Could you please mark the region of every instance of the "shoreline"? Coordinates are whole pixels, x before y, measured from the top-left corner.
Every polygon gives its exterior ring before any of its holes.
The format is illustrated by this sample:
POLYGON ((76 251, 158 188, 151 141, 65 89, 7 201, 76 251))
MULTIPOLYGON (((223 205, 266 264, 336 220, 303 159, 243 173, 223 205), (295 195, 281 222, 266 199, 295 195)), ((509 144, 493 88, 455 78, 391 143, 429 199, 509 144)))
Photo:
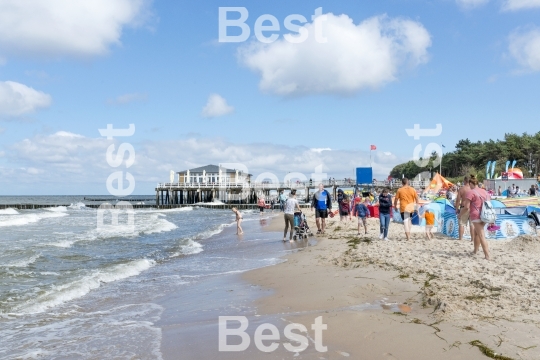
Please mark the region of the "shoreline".
MULTIPOLYGON (((505 294, 513 285, 503 273, 497 271, 497 265, 509 266, 507 260, 522 263, 517 266, 518 275, 525 268, 534 266, 534 256, 527 258, 526 253, 530 241, 540 253, 539 241, 521 238, 508 241, 494 240, 489 242, 495 257, 494 261, 484 264, 482 260, 468 255, 472 247, 469 241, 452 240, 439 234, 431 242, 423 239, 423 233, 413 234, 413 241, 378 241, 378 219, 368 219, 369 236, 356 238, 355 222, 342 223, 335 219, 327 219, 328 229, 325 237, 317 236, 318 245, 286 256, 286 262, 270 267, 252 270, 241 275, 243 279, 269 294, 254 301, 258 312, 263 317, 282 316, 287 321, 309 326, 317 316, 322 316, 329 329, 324 334, 328 352, 319 354, 323 358, 338 358, 345 357, 375 359, 476 359, 485 357, 480 350, 483 345, 497 353, 512 359, 536 359, 540 357, 540 349, 534 345, 540 343, 540 319, 532 302, 536 299, 533 273, 526 277, 528 286, 524 301, 512 304, 512 294, 505 294), (529 302, 528 308, 523 308, 523 302, 529 302), (507 286, 500 284, 502 278, 507 286)), ((401 225, 392 222, 390 229, 391 239, 404 238, 401 225)), ((274 216, 272 227, 276 232, 283 229, 282 220, 274 216)), ((307 216, 311 230, 316 229, 310 212, 307 216)))

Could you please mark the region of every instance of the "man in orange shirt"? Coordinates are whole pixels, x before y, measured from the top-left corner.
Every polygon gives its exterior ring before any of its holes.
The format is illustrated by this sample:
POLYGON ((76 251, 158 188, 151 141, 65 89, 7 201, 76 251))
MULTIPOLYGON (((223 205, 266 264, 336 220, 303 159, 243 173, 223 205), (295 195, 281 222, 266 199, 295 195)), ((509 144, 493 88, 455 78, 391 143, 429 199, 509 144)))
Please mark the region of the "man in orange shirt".
POLYGON ((394 208, 396 208, 399 200, 401 217, 404 222, 405 233, 407 240, 410 240, 411 219, 411 215, 415 209, 415 205, 419 203, 419 198, 416 190, 408 185, 408 179, 403 177, 402 182, 402 186, 397 192, 394 201, 394 208))

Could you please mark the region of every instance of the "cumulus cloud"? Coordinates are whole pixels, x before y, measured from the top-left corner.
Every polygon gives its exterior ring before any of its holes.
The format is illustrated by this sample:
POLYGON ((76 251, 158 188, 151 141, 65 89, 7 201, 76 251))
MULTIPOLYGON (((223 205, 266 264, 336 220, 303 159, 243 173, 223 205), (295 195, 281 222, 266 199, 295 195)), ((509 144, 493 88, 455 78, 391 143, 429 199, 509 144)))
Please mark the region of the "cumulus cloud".
POLYGON ((502 9, 505 11, 516 11, 520 10, 536 8, 540 8, 540 0, 506 0, 503 4, 502 9))
POLYGON ((466 9, 470 9, 474 8, 479 7, 488 3, 490 1, 488 0, 456 0, 457 3, 461 8, 466 9))
POLYGON ((148 97, 147 96, 146 94, 138 93, 129 93, 131 94, 127 94, 121 95, 115 98, 107 99, 107 103, 111 105, 123 105, 128 104, 134 102, 142 102, 146 101, 148 97))
POLYGON ((224 98, 218 94, 211 94, 208 99, 207 103, 204 107, 201 114, 203 117, 210 118, 218 117, 226 115, 234 112, 234 107, 230 106, 224 98))
POLYGON ((40 91, 34 89, 23 84, 11 81, 0 81, 0 115, 13 116, 19 116, 36 111, 36 110, 49 107, 52 101, 51 96, 40 91))
POLYGON ((80 0, 76 1, 62 0, 34 0, 30 2, 15 0, 2 0, 0 4, 0 47, 4 53, 31 55, 37 55, 50 57, 65 56, 74 56, 81 57, 100 55, 106 53, 111 45, 119 45, 123 27, 129 25, 136 25, 142 22, 148 16, 150 0, 80 0))
MULTIPOLYGON (((156 182, 168 181, 170 170, 178 171, 209 164, 230 163, 243 163, 255 177, 264 172, 272 172, 282 179, 288 172, 301 172, 309 179, 317 166, 323 165, 323 172, 334 178, 355 177, 352 173, 355 167, 369 166, 369 152, 346 150, 318 151, 302 146, 293 147, 289 146, 257 143, 249 144, 237 144, 218 138, 192 138, 177 140, 161 141, 131 142, 136 151, 135 164, 126 170, 125 165, 115 168, 108 165, 105 155, 109 145, 116 144, 116 150, 121 142, 125 142, 125 138, 110 141, 105 138, 91 138, 64 131, 49 135, 38 135, 7 146, 4 158, 5 162, 14 166, 0 169, 0 183, 14 183, 35 181, 34 177, 20 178, 16 169, 37 169, 25 171, 29 173, 39 174, 40 182, 58 186, 54 184, 80 184, 84 187, 93 184, 104 184, 111 172, 121 170, 130 172, 135 178, 142 193, 152 193, 156 182), (180 148, 181 156, 177 155, 180 148)), ((407 160, 388 152, 376 152, 373 159, 374 174, 376 178, 386 178, 394 165, 407 160)))
POLYGON ((521 68, 520 71, 530 72, 531 71, 540 71, 540 28, 533 28, 528 30, 517 30, 512 33, 509 38, 509 49, 510 55, 514 58, 521 68))
POLYGON ((261 75, 259 87, 263 91, 284 96, 330 93, 350 94, 366 88, 377 89, 390 82, 396 81, 404 71, 415 67, 428 61, 428 49, 431 45, 431 37, 427 30, 418 22, 400 18, 390 18, 384 15, 370 18, 357 25, 346 15, 336 15, 329 13, 325 22, 320 17, 304 26, 310 34, 306 41, 299 43, 291 43, 282 38, 270 44, 265 44, 255 41, 238 49, 239 62, 261 75), (322 22, 323 35, 328 40, 324 43, 318 42, 315 36, 318 21, 322 22))

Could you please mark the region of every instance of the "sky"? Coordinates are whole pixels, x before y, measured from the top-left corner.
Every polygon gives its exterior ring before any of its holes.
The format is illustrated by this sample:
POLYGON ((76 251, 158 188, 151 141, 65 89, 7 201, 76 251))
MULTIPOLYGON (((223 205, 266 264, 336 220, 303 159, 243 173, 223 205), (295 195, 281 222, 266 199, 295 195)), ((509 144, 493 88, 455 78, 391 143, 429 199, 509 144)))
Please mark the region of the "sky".
POLYGON ((540 104, 540 0, 394 0, 366 1, 261 1, 41 0, 25 3, 15 0, 1 0, 0 11, 0 195, 108 194, 107 181, 113 173, 132 174, 135 185, 132 194, 152 194, 157 183, 169 181, 170 170, 179 171, 209 164, 244 164, 255 178, 271 172, 282 180, 288 173, 299 172, 310 178, 319 166, 330 178, 354 177, 354 168, 373 166, 374 178, 385 179, 393 167, 444 144, 443 152, 451 151, 460 139, 479 141, 503 138, 505 133, 537 133, 540 104), (118 129, 135 126, 134 134, 107 139, 98 132, 109 124, 118 129), (416 123, 421 137, 410 135, 416 123))

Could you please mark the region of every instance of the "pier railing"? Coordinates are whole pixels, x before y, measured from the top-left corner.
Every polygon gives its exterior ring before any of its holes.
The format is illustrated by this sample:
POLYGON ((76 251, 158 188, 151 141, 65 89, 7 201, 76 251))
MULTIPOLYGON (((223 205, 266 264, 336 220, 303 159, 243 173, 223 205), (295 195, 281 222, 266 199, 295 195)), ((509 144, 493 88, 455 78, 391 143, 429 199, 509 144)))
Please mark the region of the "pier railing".
MULTIPOLYGON (((156 188, 163 189, 176 189, 180 188, 188 190, 207 189, 223 189, 234 188, 238 189, 249 188, 264 190, 293 189, 312 188, 317 187, 320 182, 310 181, 292 181, 283 183, 261 182, 248 183, 246 182, 216 182, 186 183, 182 182, 170 183, 158 183, 156 188)), ((346 179, 344 180, 324 180, 322 182, 325 187, 338 187, 351 188, 356 186, 354 179, 346 179)), ((401 179, 396 179, 392 181, 375 181, 371 184, 366 184, 361 186, 388 187, 392 189, 401 187, 401 179)), ((429 179, 420 181, 410 181, 409 185, 416 188, 428 187, 430 183, 429 179)))

